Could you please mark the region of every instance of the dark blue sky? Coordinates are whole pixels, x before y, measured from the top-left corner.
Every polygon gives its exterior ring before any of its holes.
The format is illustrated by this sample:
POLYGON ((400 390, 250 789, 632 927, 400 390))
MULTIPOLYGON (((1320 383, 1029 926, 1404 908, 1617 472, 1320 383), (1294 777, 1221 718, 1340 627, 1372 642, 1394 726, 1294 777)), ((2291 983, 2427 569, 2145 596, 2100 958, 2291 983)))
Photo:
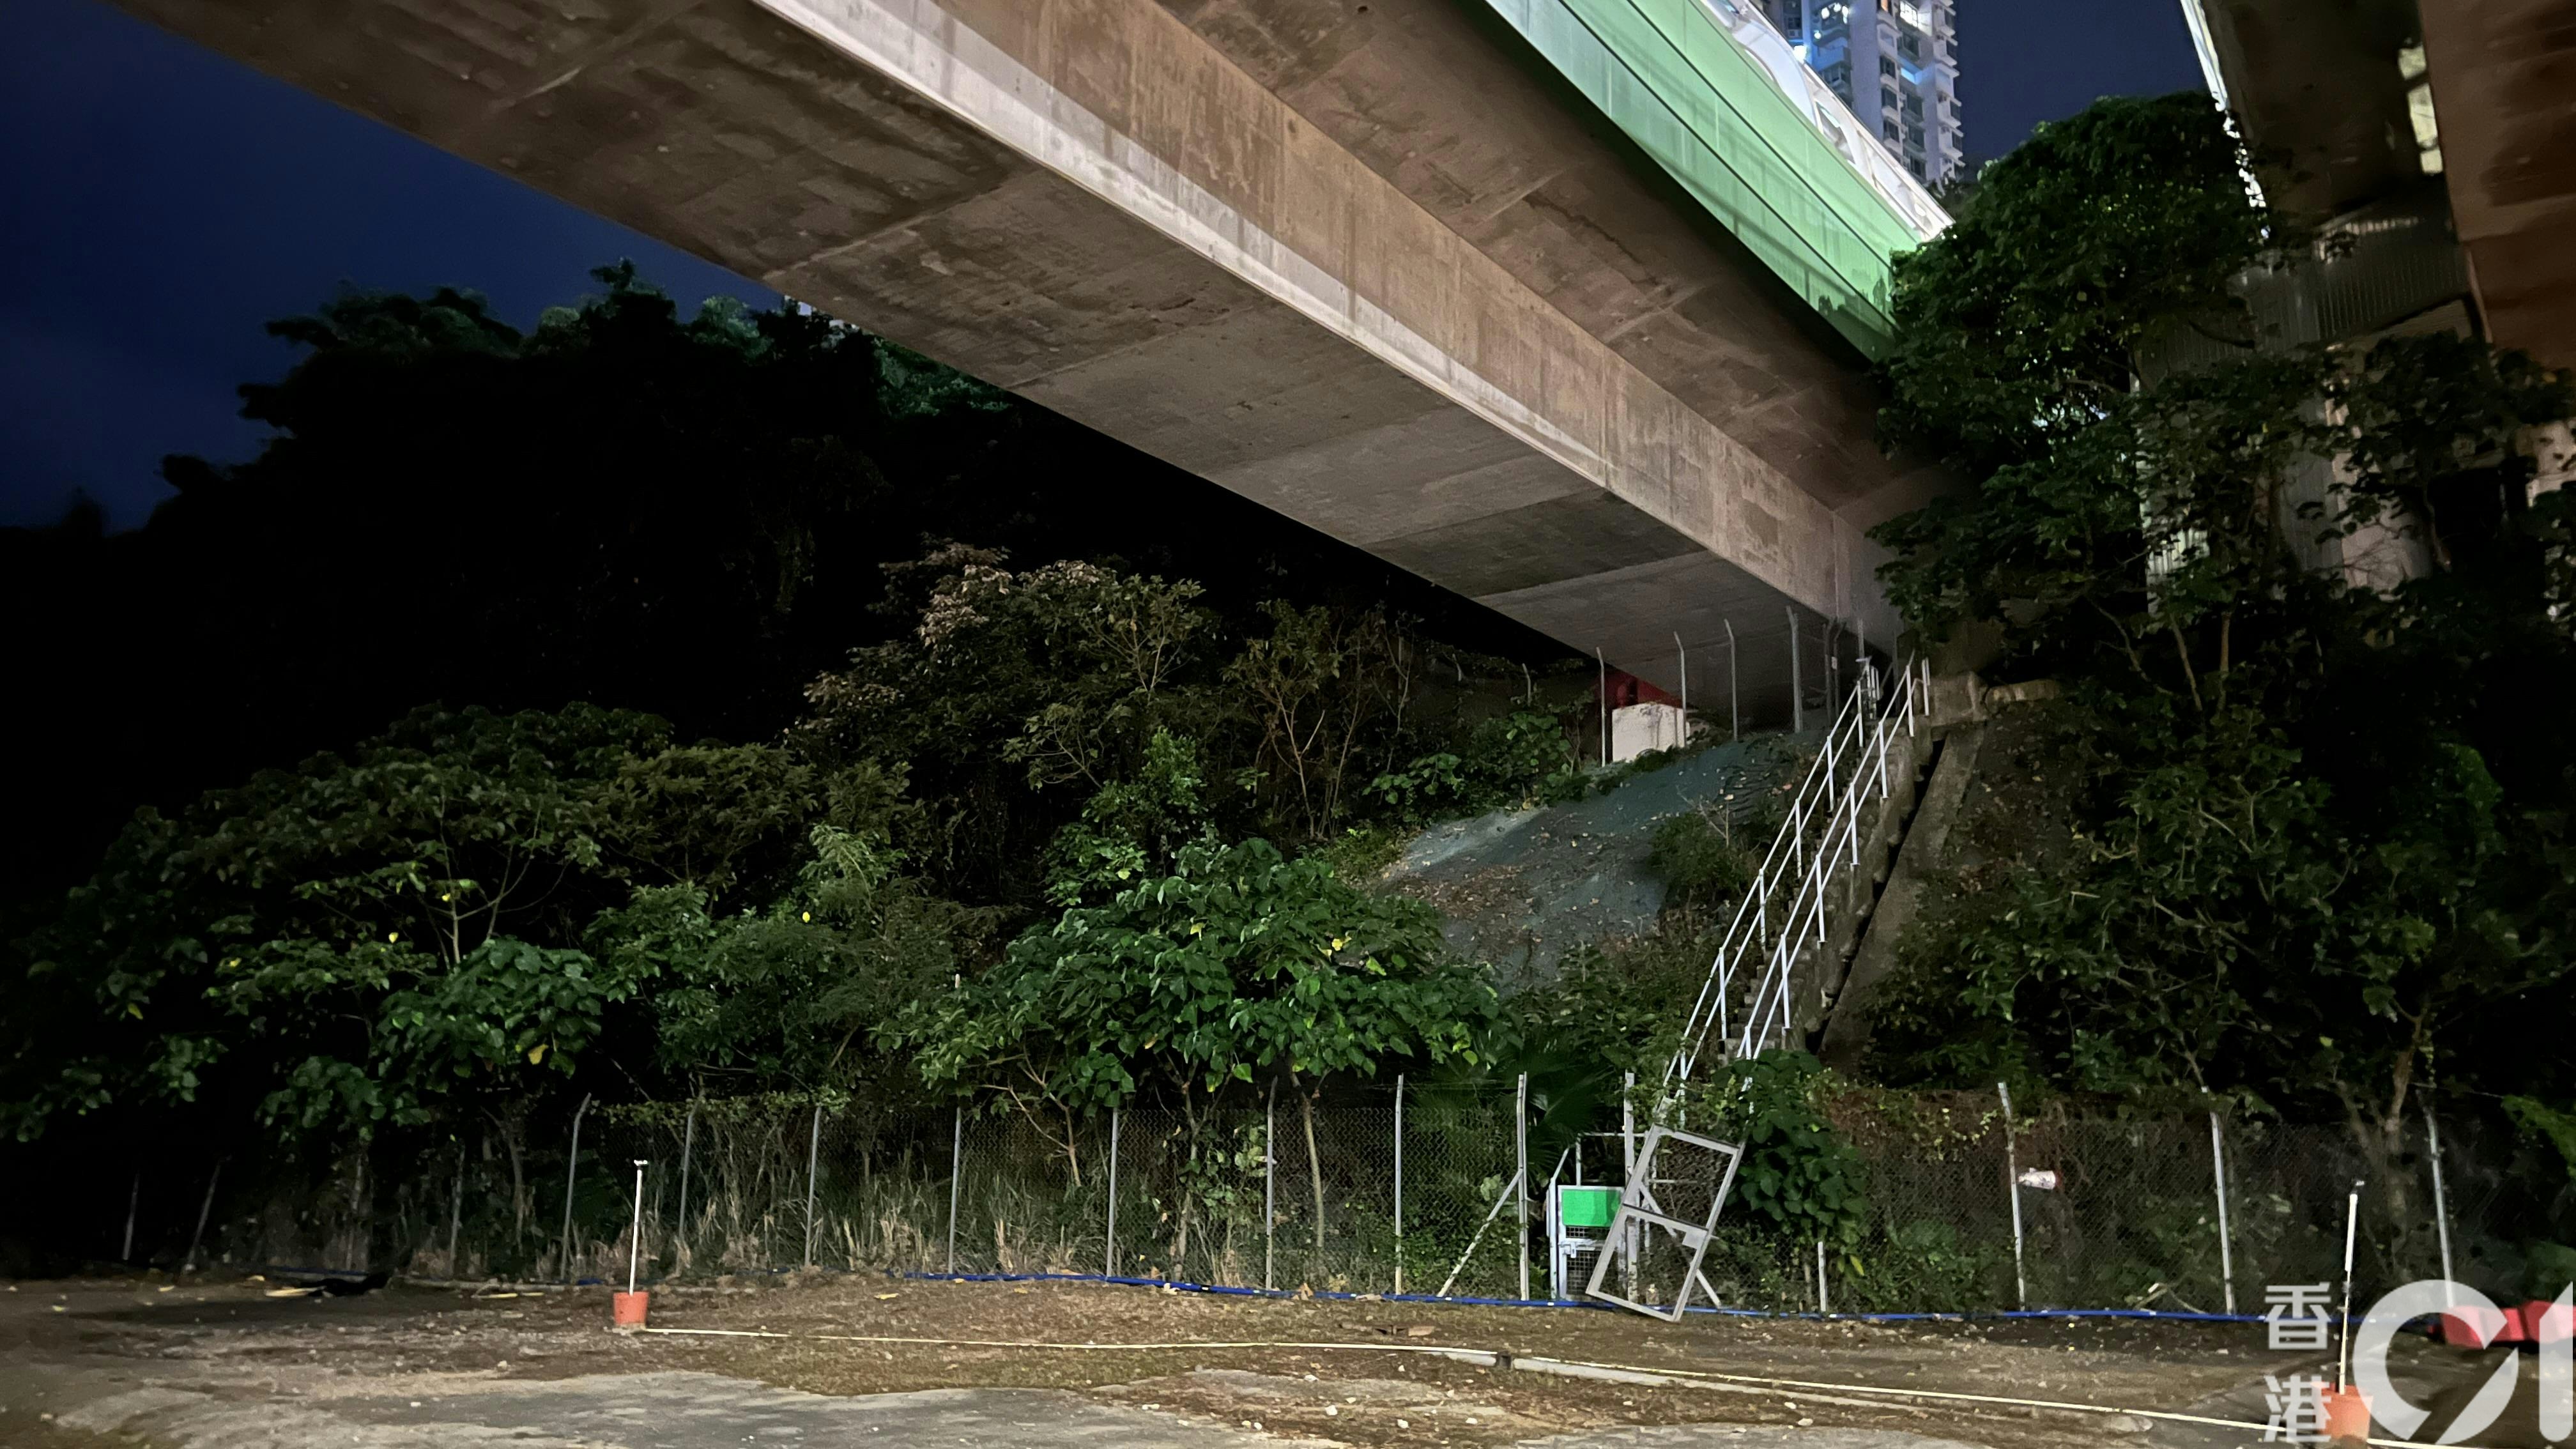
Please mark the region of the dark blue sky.
MULTIPOLYGON (((684 302, 724 292, 766 304, 765 289, 182 42, 96 0, 8 0, 0 50, 0 133, 13 139, 0 163, 0 525, 51 521, 83 490, 119 525, 139 524, 161 496, 157 459, 175 451, 234 461, 254 451, 261 431, 237 417, 236 384, 281 373, 291 353, 260 330, 266 319, 308 311, 342 285, 391 290, 470 286, 518 324, 589 289, 588 269, 623 256, 684 302)), ((2099 94, 2163 92, 2199 84, 2176 0, 1960 0, 1961 92, 1972 156, 1998 155, 2039 121, 2075 112, 2099 94)))

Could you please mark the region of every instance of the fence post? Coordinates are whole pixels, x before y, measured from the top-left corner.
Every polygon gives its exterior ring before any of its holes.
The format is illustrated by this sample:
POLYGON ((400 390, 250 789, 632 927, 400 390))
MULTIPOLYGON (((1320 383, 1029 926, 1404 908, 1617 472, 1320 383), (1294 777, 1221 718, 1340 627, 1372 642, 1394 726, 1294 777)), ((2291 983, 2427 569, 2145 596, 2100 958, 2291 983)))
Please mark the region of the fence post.
POLYGON ((1529 1180, 1527 1154, 1527 1132, 1528 1076, 1522 1072, 1517 1079, 1515 1128, 1517 1219, 1519 1244, 1518 1259, 1518 1297, 1524 1301, 1529 1301, 1529 1180))
POLYGON ((133 1177, 129 1198, 129 1208, 125 1223, 122 1243, 119 1256, 119 1262, 130 1262, 139 1203, 139 1193, 141 1172, 138 1167, 133 1177))
POLYGON ((467 1170, 467 1150, 459 1138, 458 1165, 452 1189, 450 1231, 448 1235, 448 1275, 452 1280, 461 1277, 458 1254, 461 1229, 461 1214, 465 1177, 467 1170))
POLYGON ((2423 1104, 2428 1130, 2428 1155, 2431 1166, 2437 1233, 2443 1279, 2447 1282, 2454 1281, 2452 1249, 2448 1221, 2447 1205, 2437 1121, 2428 1095, 2423 1104))
MULTIPOLYGON (((1623 1075, 1622 1118, 1623 1201, 1637 1172, 1634 1106, 1635 1072, 1629 1071, 1623 1075)), ((1640 1237, 1633 1222, 1629 1227, 1621 1253, 1623 1294, 1633 1300, 1636 1296, 1636 1258, 1640 1237)), ((1732 638, 1730 625, 1730 658, 1732 658, 1732 638)))
POLYGON ((690 1102, 684 1126, 684 1142, 681 1163, 678 1202, 677 1241, 673 1264, 674 1273, 681 1269, 686 1251, 688 1228, 688 1198, 695 1122, 698 1106, 693 1096, 690 1102))
POLYGON ((947 1232, 947 1273, 953 1277, 956 1272, 956 1246, 960 1184, 962 1180, 962 1106, 953 1109, 952 1163, 952 1177, 947 1232))
POLYGON ((1396 1079, 1394 1103, 1394 1178, 1393 1223, 1395 1247, 1394 1294, 1401 1295, 1403 1291, 1403 1108, 1405 1076, 1400 1072, 1396 1079))
POLYGON ((1823 1239, 1816 1239, 1816 1269, 1819 1316, 1829 1316, 1831 1311, 1828 1292, 1826 1247, 1823 1239))
POLYGON ((564 1204, 560 1268, 565 1282, 573 1283, 572 1248, 574 1186, 577 1180, 578 1152, 581 1124, 592 1096, 586 1094, 578 1105, 572 1124, 567 1169, 567 1183, 564 1204))
POLYGON ((2002 1108, 2007 1150, 2007 1187, 2010 1200, 2016 1283, 2016 1308, 2028 1308, 2024 1255, 2024 1241, 2022 1217, 2019 1201, 2019 1180, 2013 1118, 2007 1084, 1998 1082, 1998 1090, 2002 1108))
POLYGON ((1793 733, 1803 733, 1803 691, 1799 650, 1799 629, 1794 607, 1787 608, 1793 716, 1792 723, 1793 733))
POLYGON ((1738 684, 1735 637, 1730 620, 1723 620, 1728 641, 1730 688, 1730 742, 1741 738, 1740 725, 1740 699, 1738 684))
POLYGON ((636 1291, 640 1261, 642 1189, 648 1160, 634 1158, 633 1163, 636 1170, 634 1202, 630 1234, 630 1266, 627 1292, 631 1295, 636 1291))
POLYGON ((1264 1151, 1264 1262, 1263 1288, 1266 1292, 1274 1289, 1275 1234, 1275 1118, 1277 1080, 1274 1076, 1270 1085, 1265 1120, 1264 1151))
POLYGON ((814 1108, 809 1144, 808 1187, 805 1216, 805 1238, 804 1267, 813 1267, 819 1156, 819 1135, 823 1112, 819 1099, 814 1108))
MULTIPOLYGON (((218 1158, 211 1171, 205 1195, 201 1202, 201 1209, 183 1265, 182 1272, 194 1270, 215 1196, 224 1159, 218 1158)), ((455 1276, 451 1263, 450 1277, 455 1276)), ((2447 1277, 2447 1255, 2446 1251, 2446 1273, 2447 1277)))
POLYGON ((1115 1233, 1116 1229, 1117 1177, 1120 1133, 1119 1109, 1113 1105, 1111 1112, 1111 1137, 1107 1170, 1108 1199, 1104 1277, 1116 1277, 1115 1233))
POLYGON ((2225 1312, 2232 1315, 2237 1311, 2232 1268, 2232 1249, 2221 1117, 2214 1110, 2209 1113, 2225 1312))
POLYGON ((1598 687, 1600 696, 1599 713, 1601 736, 1601 764, 1606 768, 1611 762, 1611 715, 1606 677, 1606 663, 1600 649, 1596 646, 1596 661, 1599 671, 1598 687))

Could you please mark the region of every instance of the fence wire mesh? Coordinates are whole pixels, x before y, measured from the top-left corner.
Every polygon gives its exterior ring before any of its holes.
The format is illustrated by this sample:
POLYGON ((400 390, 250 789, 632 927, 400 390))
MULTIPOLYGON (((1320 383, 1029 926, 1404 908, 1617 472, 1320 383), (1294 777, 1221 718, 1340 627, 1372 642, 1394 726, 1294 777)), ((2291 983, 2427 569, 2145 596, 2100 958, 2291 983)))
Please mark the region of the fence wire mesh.
MULTIPOLYGON (((1520 1297, 1525 1251, 1530 1296, 1570 1298, 1582 1285, 1551 1281, 1544 1207, 1550 1180, 1621 1182, 1623 1147, 1616 1131, 1530 1147, 1527 1219, 1514 1180, 1522 1131, 1512 1094, 1416 1093, 1396 1099, 1281 1095, 1271 1103, 1056 1119, 970 1111, 892 1112, 782 1099, 655 1104, 588 1113, 575 1160, 529 1146, 533 1132, 419 1165, 397 1192, 396 1262, 420 1277, 670 1278, 799 1270, 1092 1274, 1289 1291, 1520 1297)), ((2029 1307, 2261 1312, 2266 1285, 2339 1280, 2346 1193, 2363 1186, 2355 1293, 2361 1299, 2440 1271, 2443 1251, 2423 1121, 2385 1141, 2341 1126, 2043 1116, 2007 1125, 1995 1101, 1966 1096, 1911 1098, 1903 1114, 1836 1110, 1858 1160, 1863 1208, 1857 1234, 1824 1255, 1731 1203, 1701 1267, 1723 1305, 1780 1311, 1951 1312, 2029 1307)), ((2520 1245, 2548 1235, 2509 1134, 2443 1124, 2444 1197, 2456 1277, 2503 1285, 2521 1276, 2520 1245)), ((1664 1302, 1678 1285, 1679 1254, 1634 1286, 1664 1302)), ((233 1247, 259 1257, 255 1234, 233 1247)))

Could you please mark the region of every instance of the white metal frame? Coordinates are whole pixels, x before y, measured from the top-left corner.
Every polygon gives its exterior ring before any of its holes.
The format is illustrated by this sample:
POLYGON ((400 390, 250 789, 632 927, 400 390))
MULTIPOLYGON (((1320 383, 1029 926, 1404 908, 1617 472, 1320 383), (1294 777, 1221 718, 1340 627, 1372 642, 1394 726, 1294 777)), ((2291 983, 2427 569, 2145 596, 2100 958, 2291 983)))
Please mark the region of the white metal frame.
POLYGON ((1585 1296, 1670 1322, 1678 1322, 1685 1312, 1693 1283, 1703 1283, 1700 1267, 1740 1165, 1742 1147, 1666 1127, 1650 1127, 1605 1236, 1607 1246, 1595 1257, 1585 1296), (1652 1190, 1657 1163, 1668 1143, 1713 1153, 1724 1159, 1724 1169, 1704 1220, 1695 1223, 1666 1215, 1652 1190), (1615 1261, 1626 1260, 1633 1266, 1644 1233, 1659 1230, 1678 1237, 1689 1256, 1687 1271, 1680 1276, 1670 1305, 1646 1304, 1606 1288, 1615 1261))

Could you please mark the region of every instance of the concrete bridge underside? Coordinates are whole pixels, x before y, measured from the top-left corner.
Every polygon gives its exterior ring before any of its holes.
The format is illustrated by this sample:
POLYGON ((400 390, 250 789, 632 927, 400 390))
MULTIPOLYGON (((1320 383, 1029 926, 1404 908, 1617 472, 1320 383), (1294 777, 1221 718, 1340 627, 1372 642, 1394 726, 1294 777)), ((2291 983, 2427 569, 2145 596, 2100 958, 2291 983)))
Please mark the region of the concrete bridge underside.
POLYGON ((1923 499, 1930 478, 1893 469, 1874 449, 1861 358, 1469 0, 122 0, 129 9, 238 59, 960 367, 1669 687, 1677 632, 1712 675, 1731 619, 1749 711, 1787 713, 1787 604, 1816 650, 1821 616, 1892 638, 1864 528, 1923 499))

